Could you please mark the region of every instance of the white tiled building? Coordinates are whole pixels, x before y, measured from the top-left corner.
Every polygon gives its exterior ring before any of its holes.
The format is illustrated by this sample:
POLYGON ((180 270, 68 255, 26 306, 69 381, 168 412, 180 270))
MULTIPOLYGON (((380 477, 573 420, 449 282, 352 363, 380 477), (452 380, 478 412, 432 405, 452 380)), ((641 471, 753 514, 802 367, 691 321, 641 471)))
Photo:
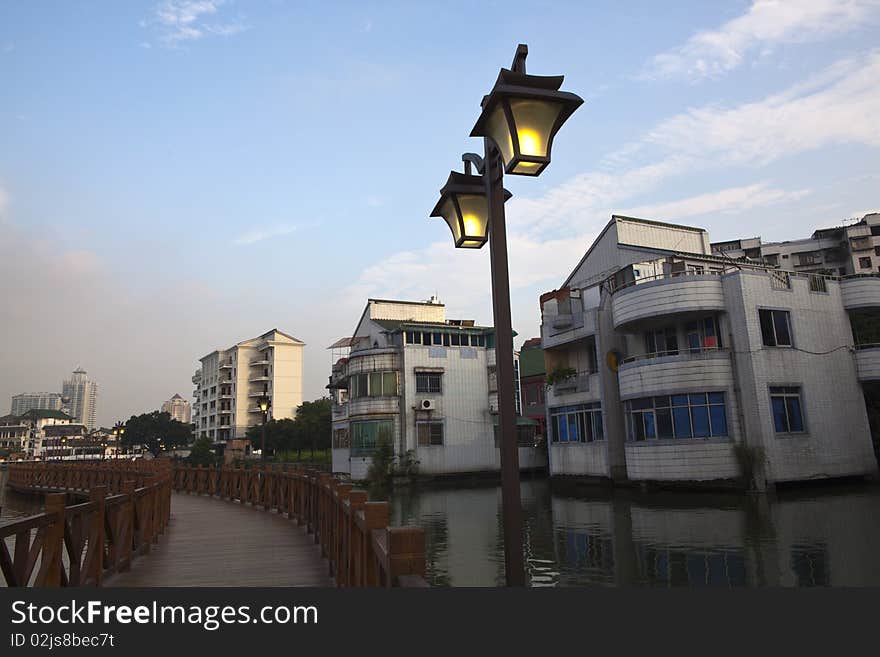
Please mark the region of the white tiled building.
POLYGON ((542 295, 542 341, 550 386, 547 398, 551 474, 649 481, 721 482, 738 478, 742 468, 733 448, 736 443, 763 448, 766 458, 758 484, 868 474, 877 472, 862 387, 880 378, 880 348, 855 342, 852 329, 859 325, 866 336, 873 336, 872 318, 858 319, 871 308, 880 309, 880 278, 830 276, 782 271, 712 252, 706 231, 692 227, 614 216, 560 289, 542 295))
POLYGON ((185 424, 190 424, 192 417, 191 407, 190 403, 179 394, 175 394, 171 399, 163 403, 161 408, 162 412, 168 412, 172 419, 185 424))
POLYGON ((98 384, 90 378, 85 370, 81 368, 77 368, 68 379, 63 382, 62 391, 64 407, 74 420, 87 426, 90 431, 97 427, 96 415, 98 398, 98 384))
POLYGON ((234 438, 243 438, 248 428, 262 422, 262 416, 257 405, 257 399, 264 395, 269 397, 271 404, 269 417, 274 419, 293 418, 297 409, 302 403, 302 353, 305 343, 275 328, 257 337, 240 342, 227 349, 218 349, 201 358, 201 365, 192 378, 194 385, 193 422, 196 426, 196 437, 208 437, 218 444, 234 438))
MULTIPOLYGON (((379 440, 388 440, 399 457, 412 449, 419 462, 419 472, 432 475, 495 471, 501 467, 494 426, 497 410, 494 328, 477 326, 471 320, 447 320, 444 306, 435 300, 424 302, 369 300, 352 336, 332 345, 337 349, 347 349, 349 353, 334 364, 329 386, 333 393, 333 471, 350 473, 353 479, 363 479, 369 465, 372 451, 379 440)), ((519 462, 522 469, 544 466, 544 459, 534 446, 532 421, 521 420, 519 462)))

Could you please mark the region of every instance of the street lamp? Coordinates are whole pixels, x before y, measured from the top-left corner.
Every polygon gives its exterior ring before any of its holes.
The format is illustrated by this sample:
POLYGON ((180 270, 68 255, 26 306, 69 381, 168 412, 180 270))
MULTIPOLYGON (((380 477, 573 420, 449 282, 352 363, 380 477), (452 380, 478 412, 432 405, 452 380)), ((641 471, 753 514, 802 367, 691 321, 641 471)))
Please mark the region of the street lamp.
POLYGON ((266 426, 269 410, 271 406, 271 400, 267 395, 263 395, 258 398, 257 402, 259 409, 263 416, 261 448, 261 461, 266 462, 266 426))
POLYGON ((525 63, 529 48, 521 43, 517 48, 511 69, 502 69, 490 94, 483 98, 481 114, 470 135, 484 138, 484 155, 464 154, 465 174, 452 172, 431 215, 443 217, 451 229, 456 248, 481 248, 488 240, 490 249, 497 377, 506 581, 508 586, 525 586, 525 570, 522 540, 522 519, 515 409, 515 388, 508 263, 504 203, 511 196, 503 187, 503 174, 538 176, 550 162, 552 142, 560 127, 584 101, 577 95, 560 91, 564 76, 535 76, 526 74, 525 63), (471 175, 471 165, 476 165, 479 176, 471 175))
POLYGON ((116 448, 114 456, 114 459, 118 459, 121 447, 121 443, 125 428, 123 421, 118 421, 114 426, 112 432, 116 439, 116 448))

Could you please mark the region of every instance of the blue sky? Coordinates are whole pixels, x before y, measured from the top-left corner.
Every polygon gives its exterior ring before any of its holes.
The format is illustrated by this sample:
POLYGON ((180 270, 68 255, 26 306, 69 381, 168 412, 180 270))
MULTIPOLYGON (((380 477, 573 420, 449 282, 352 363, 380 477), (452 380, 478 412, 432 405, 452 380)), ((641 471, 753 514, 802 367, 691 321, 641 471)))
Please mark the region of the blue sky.
POLYGON ((329 369, 328 344, 351 331, 368 296, 423 299, 437 292, 452 315, 491 322, 487 252, 455 252, 444 222, 426 218, 460 153, 481 148, 468 134, 500 67, 509 65, 517 43, 529 44, 529 72, 566 75, 565 88, 587 99, 555 140, 552 164, 539 179, 507 179, 514 198, 508 205, 514 323, 522 338, 538 332, 538 294, 559 285, 613 212, 704 226, 716 240, 755 235, 773 239, 795 238, 877 208, 880 177, 880 0, 692 2, 303 2, 263 0, 19 2, 0 2, 0 278, 4 283, 0 402, 23 390, 55 390, 74 366, 83 365, 102 385, 99 419, 103 424, 155 407, 177 391, 188 396, 198 356, 276 326, 307 341, 306 398, 321 396, 329 369))

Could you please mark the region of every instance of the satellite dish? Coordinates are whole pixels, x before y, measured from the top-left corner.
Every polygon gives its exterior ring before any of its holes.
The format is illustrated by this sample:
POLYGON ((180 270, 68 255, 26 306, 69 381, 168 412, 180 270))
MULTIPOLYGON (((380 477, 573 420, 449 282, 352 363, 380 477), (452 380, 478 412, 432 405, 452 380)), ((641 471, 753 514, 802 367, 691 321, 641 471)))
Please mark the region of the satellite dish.
POLYGON ((619 351, 615 350, 610 350, 606 355, 606 363, 609 369, 613 372, 618 372, 620 363, 622 356, 619 351))

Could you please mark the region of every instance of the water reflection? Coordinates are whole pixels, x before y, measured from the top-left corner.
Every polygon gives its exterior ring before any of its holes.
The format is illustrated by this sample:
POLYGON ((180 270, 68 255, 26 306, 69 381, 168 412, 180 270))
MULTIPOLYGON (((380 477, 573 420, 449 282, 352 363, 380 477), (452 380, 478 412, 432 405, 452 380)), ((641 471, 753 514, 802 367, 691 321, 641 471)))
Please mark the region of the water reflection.
MULTIPOLYGON (((736 495, 722 496, 583 489, 575 494, 553 491, 547 480, 529 480, 522 483, 524 514, 524 545, 531 586, 655 586, 662 587, 847 586, 880 585, 880 488, 873 486, 824 487, 780 494, 774 499, 747 499, 736 495)), ((392 500, 392 517, 395 524, 414 523, 426 528, 428 548, 428 576, 433 585, 492 586, 504 584, 500 489, 496 485, 464 488, 434 488, 399 492, 392 500)))

